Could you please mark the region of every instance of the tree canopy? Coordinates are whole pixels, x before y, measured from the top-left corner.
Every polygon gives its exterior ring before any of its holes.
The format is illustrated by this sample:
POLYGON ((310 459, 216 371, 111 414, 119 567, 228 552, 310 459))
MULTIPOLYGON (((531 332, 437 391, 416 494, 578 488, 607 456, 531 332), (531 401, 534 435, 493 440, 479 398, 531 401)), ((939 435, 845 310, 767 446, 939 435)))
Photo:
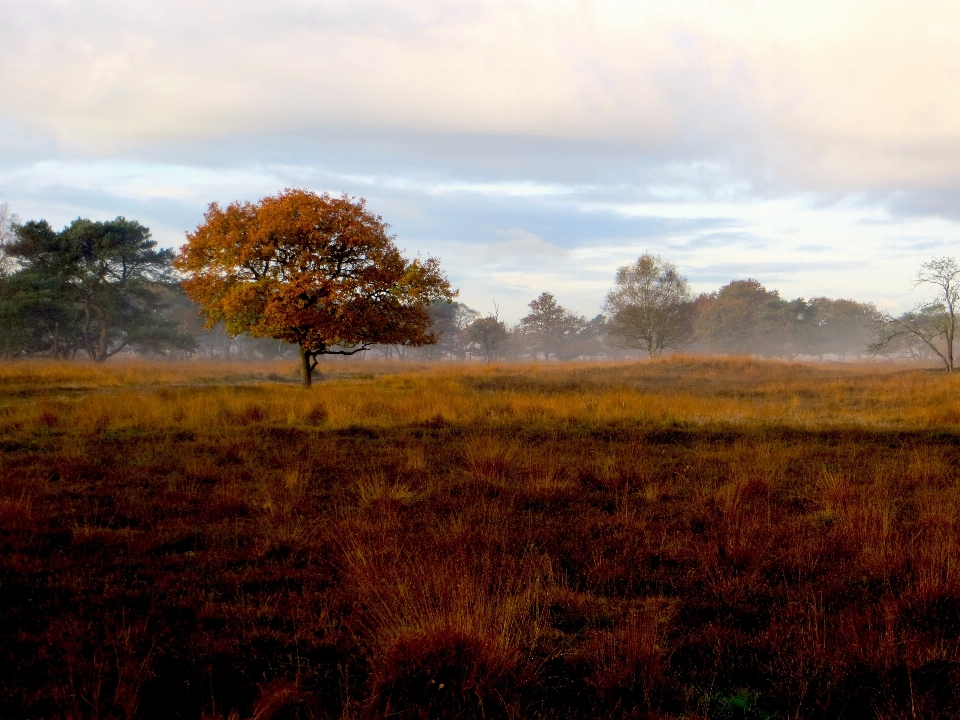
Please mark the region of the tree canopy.
POLYGON ((242 359, 289 357, 299 348, 301 380, 308 386, 321 354, 352 355, 373 347, 385 357, 464 360, 472 358, 561 360, 634 356, 637 349, 651 357, 692 344, 694 352, 746 353, 787 358, 868 353, 922 361, 938 358, 952 371, 960 272, 953 258, 933 258, 921 267, 914 286, 934 287, 936 295, 897 317, 879 313, 872 304, 822 297, 788 300, 754 280, 735 280, 714 292, 692 297, 687 280, 672 262, 648 252, 619 269, 601 314, 590 320, 563 307, 546 291, 529 303, 529 313, 513 326, 460 304, 435 258, 406 260, 382 218, 367 211, 365 200, 292 189, 254 203, 213 204, 176 258, 171 250, 158 249, 147 227, 121 217, 103 223, 79 218, 58 232, 44 220, 23 222, 0 202, 0 358, 43 355, 59 358, 88 357, 99 362, 119 353, 176 351, 242 359))
POLYGON ((816 355, 833 354, 842 359, 849 354, 860 354, 867 351, 875 335, 874 327, 878 314, 876 307, 868 303, 862 303, 847 299, 831 299, 823 297, 809 299, 809 305, 815 310, 817 331, 813 349, 816 355))
POLYGON ((708 297, 695 324, 697 336, 712 348, 727 353, 767 354, 768 346, 763 319, 763 308, 766 303, 781 301, 777 291, 769 291, 755 279, 734 280, 708 297))
POLYGON ((585 319, 579 317, 559 305, 552 293, 544 292, 528 304, 530 312, 520 320, 519 328, 534 359, 542 353, 544 360, 548 360, 551 356, 559 358, 563 353, 564 347, 586 323, 585 319))
POLYGON ((170 275, 173 256, 171 250, 158 250, 148 228, 119 216, 113 221, 98 222, 79 218, 58 233, 45 221, 31 221, 15 227, 15 238, 5 244, 5 252, 14 271, 2 278, 3 287, 0 318, 6 325, 2 350, 7 356, 40 351, 59 358, 74 357, 80 350, 99 363, 126 349, 157 351, 169 348, 188 349, 194 342, 163 315, 165 306, 158 292, 173 279, 170 275))
POLYGON ((679 349, 690 342, 692 330, 692 296, 687 279, 680 273, 675 265, 654 254, 644 252, 633 265, 623 266, 617 270, 615 286, 607 295, 605 308, 611 319, 608 332, 619 347, 644 350, 651 358, 660 356, 665 349, 679 349))
POLYGON ((493 314, 477 319, 467 327, 467 334, 472 346, 489 362, 497 359, 502 356, 503 349, 509 338, 509 331, 505 323, 493 314))
POLYGON ((231 336, 246 332, 255 337, 271 337, 300 347, 302 384, 309 387, 319 354, 354 354, 377 344, 421 346, 434 343, 437 337, 428 330, 432 322, 428 310, 431 303, 451 300, 456 294, 434 258, 407 260, 402 255, 382 218, 366 210, 365 200, 316 194, 305 190, 289 189, 276 196, 264 198, 256 203, 211 204, 201 225, 188 238, 174 265, 188 276, 182 285, 190 298, 200 305, 209 326, 222 322, 231 336))

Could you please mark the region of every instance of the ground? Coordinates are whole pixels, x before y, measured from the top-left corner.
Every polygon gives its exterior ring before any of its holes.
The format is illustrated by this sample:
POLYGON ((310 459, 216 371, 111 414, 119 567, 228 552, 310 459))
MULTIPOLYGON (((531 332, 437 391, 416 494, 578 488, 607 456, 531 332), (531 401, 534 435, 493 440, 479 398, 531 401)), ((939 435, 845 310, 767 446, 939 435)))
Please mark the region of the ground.
POLYGON ((292 365, 114 362, 99 366, 32 362, 0 364, 0 717, 87 718, 635 717, 664 718, 956 718, 960 709, 960 377, 899 365, 823 365, 682 357, 633 364, 429 365, 330 362, 313 390, 300 390, 292 365))

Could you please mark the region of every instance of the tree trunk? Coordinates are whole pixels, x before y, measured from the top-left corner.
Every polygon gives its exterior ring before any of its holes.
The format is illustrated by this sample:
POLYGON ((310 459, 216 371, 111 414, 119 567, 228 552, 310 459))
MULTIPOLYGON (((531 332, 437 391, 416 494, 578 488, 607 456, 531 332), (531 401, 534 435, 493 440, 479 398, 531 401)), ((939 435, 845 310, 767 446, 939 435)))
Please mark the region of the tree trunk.
POLYGON ((105 322, 102 321, 97 349, 97 354, 95 358, 96 362, 101 363, 105 361, 108 357, 107 327, 105 322))
POLYGON ((947 366, 947 372, 952 373, 954 369, 954 322, 952 316, 951 319, 950 326, 946 334, 947 366))
POLYGON ((300 366, 301 388, 310 388, 312 384, 312 356, 309 350, 300 345, 299 349, 300 361, 300 366))

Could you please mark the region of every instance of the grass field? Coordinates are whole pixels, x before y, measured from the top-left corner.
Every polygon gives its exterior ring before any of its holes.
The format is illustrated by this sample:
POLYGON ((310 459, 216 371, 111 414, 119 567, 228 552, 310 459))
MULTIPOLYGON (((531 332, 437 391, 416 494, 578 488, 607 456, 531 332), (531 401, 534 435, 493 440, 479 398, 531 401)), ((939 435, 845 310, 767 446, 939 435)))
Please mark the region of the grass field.
POLYGON ((364 718, 368 717, 921 718, 960 718, 960 377, 897 366, 814 365, 683 357, 653 363, 575 365, 386 365, 367 361, 321 365, 325 378, 309 391, 299 390, 293 365, 15 363, 0 367, 0 718, 364 718))

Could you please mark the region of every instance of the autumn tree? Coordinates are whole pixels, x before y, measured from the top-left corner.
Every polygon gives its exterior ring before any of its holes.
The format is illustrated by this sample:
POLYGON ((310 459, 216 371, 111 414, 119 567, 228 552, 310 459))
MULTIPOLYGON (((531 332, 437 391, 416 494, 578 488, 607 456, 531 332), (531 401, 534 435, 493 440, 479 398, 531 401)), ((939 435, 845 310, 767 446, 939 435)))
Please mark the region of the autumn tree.
POLYGON ((623 348, 644 350, 650 358, 658 357, 666 349, 678 349, 689 343, 692 335, 692 296, 687 279, 678 270, 676 266, 657 255, 645 252, 634 264, 621 267, 617 270, 615 286, 607 295, 605 309, 610 318, 608 332, 615 345, 623 348))
POLYGON ((336 198, 292 188, 255 203, 211 204, 201 225, 188 238, 174 265, 188 276, 182 287, 201 307, 209 327, 223 321, 228 333, 273 338, 299 346, 301 383, 309 388, 318 357, 326 354, 353 355, 376 344, 422 346, 436 342, 436 336, 428 331, 431 321, 427 307, 439 300, 450 300, 456 295, 435 259, 405 260, 382 218, 367 211, 364 199, 336 198))
POLYGON ((769 301, 780 300, 778 292, 768 290, 755 279, 733 281, 708 296, 695 323, 695 331, 698 338, 714 349, 726 353, 741 353, 764 354, 765 347, 761 317, 762 307, 769 301))

